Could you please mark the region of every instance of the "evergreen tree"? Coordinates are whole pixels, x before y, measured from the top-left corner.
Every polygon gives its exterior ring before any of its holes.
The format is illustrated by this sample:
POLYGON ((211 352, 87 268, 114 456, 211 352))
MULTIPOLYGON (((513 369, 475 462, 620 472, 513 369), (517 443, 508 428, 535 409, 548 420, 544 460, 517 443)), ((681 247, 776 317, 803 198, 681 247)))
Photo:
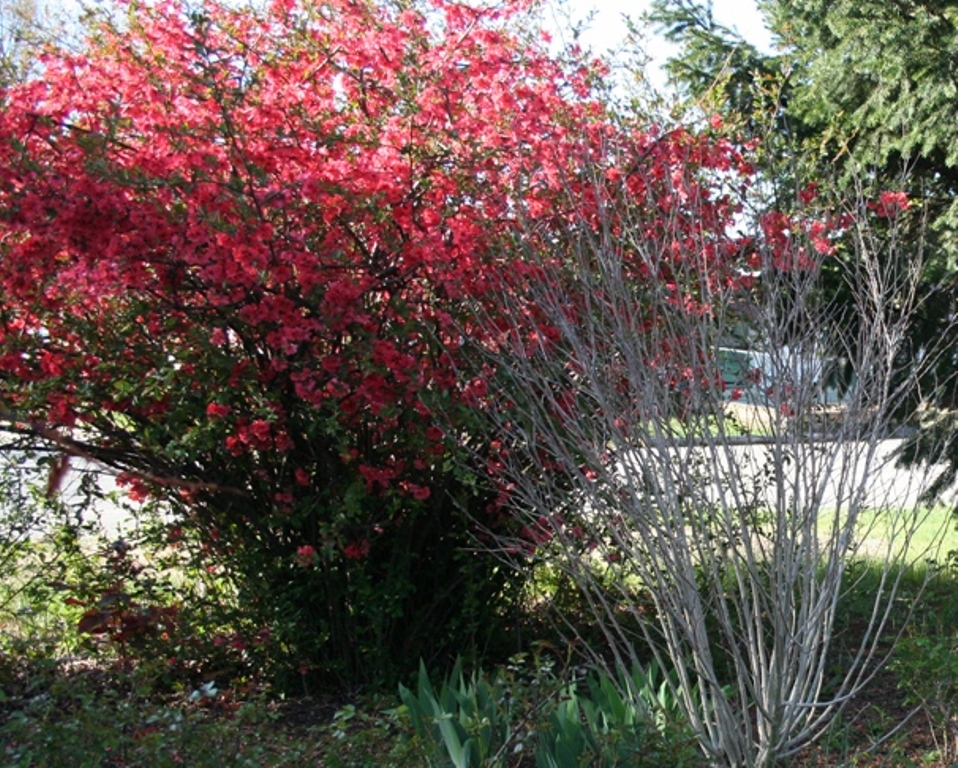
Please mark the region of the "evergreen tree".
MULTIPOLYGON (((693 101, 718 113, 745 138, 761 138, 769 171, 768 185, 780 208, 789 196, 800 204, 797 192, 806 181, 819 181, 848 200, 860 196, 862 185, 870 189, 904 191, 914 203, 898 224, 915 249, 926 250, 922 310, 912 323, 908 348, 913 356, 950 333, 958 300, 958 39, 958 3, 935 0, 762 0, 758 4, 773 35, 776 51, 766 54, 714 20, 710 3, 693 0, 656 0, 651 18, 681 51, 667 64, 672 81, 693 101)), ((958 387, 954 381, 958 368, 954 354, 943 355, 914 397, 932 400, 943 423, 953 421, 958 407, 958 387)), ((833 298, 841 298, 843 287, 835 283, 833 298)), ((958 469, 958 444, 951 462, 958 469)))

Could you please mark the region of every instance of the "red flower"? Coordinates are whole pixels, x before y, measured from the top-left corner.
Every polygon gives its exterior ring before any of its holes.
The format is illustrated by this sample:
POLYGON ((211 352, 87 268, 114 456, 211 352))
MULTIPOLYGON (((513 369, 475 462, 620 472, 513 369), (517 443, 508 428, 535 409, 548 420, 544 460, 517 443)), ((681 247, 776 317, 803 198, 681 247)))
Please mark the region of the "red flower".
POLYGON ((298 547, 295 559, 297 565, 304 568, 314 564, 317 558, 317 553, 313 546, 307 544, 298 547))
POLYGON ((880 194, 878 203, 873 202, 869 204, 869 208, 875 211, 880 217, 891 219, 895 218, 898 214, 908 208, 909 202, 906 193, 902 192, 884 191, 880 194))
POLYGON ((63 356, 44 350, 40 356, 40 367, 43 373, 49 376, 59 376, 63 374, 65 370, 64 360, 63 356))
POLYGON ((429 498, 431 494, 430 488, 426 486, 421 486, 411 482, 404 481, 399 485, 405 492, 410 494, 415 500, 424 500, 429 498))
POLYGON ((344 547, 343 553, 347 559, 359 560, 367 556, 369 551, 369 541, 363 538, 362 540, 351 542, 344 547))
POLYGON ((252 422, 248 430, 259 443, 268 443, 271 432, 271 425, 265 420, 260 419, 252 422))
POLYGON ((239 435, 229 435, 225 440, 225 446, 228 453, 236 458, 245 452, 244 442, 239 435))
POLYGON ((215 418, 219 418, 224 417, 230 413, 230 407, 224 404, 212 402, 207 406, 206 411, 207 416, 215 418))
POLYGON ((150 491, 148 487, 141 478, 129 473, 122 473, 116 477, 116 482, 118 486, 126 488, 127 497, 134 502, 139 502, 144 501, 150 497, 150 491))
POLYGON ((808 183, 798 194, 799 198, 803 205, 808 205, 811 203, 818 197, 819 185, 814 183, 808 183))

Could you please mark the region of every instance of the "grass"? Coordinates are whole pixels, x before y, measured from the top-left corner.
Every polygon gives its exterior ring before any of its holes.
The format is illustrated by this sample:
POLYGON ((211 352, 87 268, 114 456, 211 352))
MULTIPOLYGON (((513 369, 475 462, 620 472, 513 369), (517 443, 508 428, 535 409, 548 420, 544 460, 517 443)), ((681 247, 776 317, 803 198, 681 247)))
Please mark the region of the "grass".
MULTIPOLYGON (((349 697, 283 699, 272 695, 268 686, 254 681, 161 688, 146 664, 129 669, 107 658, 68 663, 42 658, 23 659, 7 650, 0 654, 0 764, 12 768, 94 766, 98 768, 192 766, 199 768, 254 766, 344 768, 425 768, 437 765, 415 731, 395 693, 349 697)), ((912 726, 870 754, 865 753, 905 716, 910 691, 903 687, 908 680, 948 679, 958 687, 958 656, 929 655, 928 648, 950 647, 958 621, 958 581, 950 571, 936 574, 925 588, 923 601, 908 625, 896 624, 893 629, 921 642, 902 645, 906 652, 833 727, 822 744, 797 758, 789 768, 820 766, 944 766, 926 719, 915 717, 912 726)), ((572 669, 543 663, 539 657, 525 656, 501 673, 509 683, 509 698, 519 702, 513 722, 517 733, 533 733, 544 726, 552 710, 545 705, 569 678, 572 669)), ((840 633, 844 643, 854 644, 855 625, 867 614, 880 572, 866 561, 860 561, 850 575, 854 590, 842 598, 840 633)), ((499 768, 533 768, 534 735, 519 752, 510 752, 499 768)), ((908 572, 902 584, 905 595, 916 593, 926 581, 924 569, 917 567, 908 572)), ((687 751, 682 766, 700 768, 687 751)))
MULTIPOLYGON (((0 627, 0 765, 12 768, 91 768, 255 766, 342 768, 416 768, 436 765, 433 749, 414 728, 395 690, 350 696, 281 698, 251 670, 225 669, 197 658, 171 672, 161 654, 133 649, 129 658, 77 634, 76 621, 83 608, 63 604, 62 597, 42 574, 34 589, 22 591, 8 601, 0 627)), ((944 526, 943 551, 958 548, 949 508, 930 508, 904 554, 919 562, 904 575, 901 593, 907 598, 925 587, 917 612, 893 617, 892 631, 904 637, 891 666, 833 727, 821 745, 796 758, 790 768, 821 766, 950 766, 946 746, 951 713, 958 713, 958 651, 954 627, 958 626, 958 578, 947 568, 929 576, 922 556, 944 526), (912 706, 926 707, 900 734, 866 755, 866 751, 900 722, 912 706)), ((517 738, 496 768, 533 768, 537 731, 548 728, 562 689, 577 673, 566 659, 547 667, 539 656, 525 656, 510 667, 489 668, 508 682, 508 699, 518 702, 511 717, 517 738)), ((866 557, 852 565, 839 613, 837 665, 844 647, 854 647, 856 629, 868 615, 881 573, 866 557)), ((890 521, 875 509, 863 514, 863 536, 880 540, 891 534, 890 521)), ((22 586, 28 574, 11 568, 0 581, 0 590, 22 586)), ((588 611, 575 605, 576 594, 563 592, 566 612, 588 622, 588 611)), ((559 639, 544 636, 528 637, 529 646, 560 648, 559 639)), ((68 581, 83 575, 83 564, 68 562, 68 581)), ((542 588, 560 591, 561 580, 544 576, 542 588)), ((682 766, 700 768, 687 750, 682 766)), ((545 624, 528 621, 540 634, 549 632, 545 624)), ((672 736, 685 744, 680 727, 672 736)), ((34 554, 26 563, 46 562, 34 554)), ((429 670, 441 677, 446 670, 429 670)))
POLYGON ((187 765, 206 766, 314 766, 315 751, 307 740, 291 740, 277 734, 277 729, 197 712, 185 707, 159 704, 147 699, 138 699, 114 690, 100 691, 91 690, 73 680, 71 693, 55 695, 48 692, 28 700, 24 707, 11 712, 2 732, 5 747, 2 753, 4 765, 14 768, 33 766, 148 766, 159 768, 187 765))
POLYGON ((172 691, 156 684, 156 676, 144 665, 130 668, 103 658, 65 662, 48 659, 28 660, 5 653, 0 654, 0 764, 6 768, 169 768, 185 766, 196 768, 316 768, 407 768, 425 765, 420 744, 399 711, 397 698, 367 697, 358 705, 335 699, 309 698, 290 699, 274 696, 265 684, 235 681, 220 688, 214 682, 172 691))
POLYGON ((685 420, 674 417, 669 419, 666 426, 668 437, 679 438, 718 436, 735 438, 742 437, 767 437, 774 433, 775 423, 766 407, 734 403, 727 403, 725 409, 725 413, 721 420, 715 415, 693 415, 685 420))
MULTIPOLYGON (((909 564, 918 564, 927 562, 946 563, 950 553, 958 551, 958 533, 952 508, 942 505, 902 512, 886 509, 863 509, 858 522, 857 531, 860 538, 859 552, 866 557, 883 557, 887 554, 898 561, 909 564)), ((834 512, 824 512, 819 519, 821 529, 825 531, 834 519, 834 512)))
MULTIPOLYGON (((356 699, 318 699, 276 700, 264 689, 249 686, 242 695, 236 690, 219 690, 209 685, 170 697, 140 683, 137 672, 93 665, 72 668, 47 662, 18 668, 4 667, 6 693, 0 697, 0 764, 8 768, 127 767, 171 768, 186 765, 198 768, 262 766, 344 768, 446 768, 445 739, 414 727, 408 707, 394 695, 369 695, 356 699)), ((569 695, 569 676, 554 673, 551 663, 520 656, 491 675, 482 677, 497 694, 486 703, 510 719, 502 725, 509 740, 492 744, 498 757, 481 763, 484 768, 533 768, 540 732, 547 731, 559 703, 569 695)), ((626 765, 643 768, 662 765, 662 754, 669 754, 672 768, 705 768, 684 727, 678 723, 635 732, 641 742, 626 765)), ((466 718, 457 705, 446 714, 478 736, 485 728, 486 719, 466 718)), ((599 731, 605 746, 614 750, 624 746, 617 732, 599 731)), ((441 700, 447 701, 445 683, 441 700)))

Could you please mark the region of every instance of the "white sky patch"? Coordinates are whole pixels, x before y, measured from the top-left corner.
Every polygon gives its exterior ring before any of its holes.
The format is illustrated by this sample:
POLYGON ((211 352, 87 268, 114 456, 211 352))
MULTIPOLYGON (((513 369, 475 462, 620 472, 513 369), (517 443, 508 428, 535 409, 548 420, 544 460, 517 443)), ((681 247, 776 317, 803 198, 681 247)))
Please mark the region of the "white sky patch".
MULTIPOLYGON (((651 0, 632 0, 628 4, 617 0, 553 0, 551 6, 544 11, 543 24, 553 37, 557 47, 574 42, 573 28, 576 23, 585 24, 579 43, 600 55, 609 54, 613 63, 619 63, 629 32, 625 18, 626 14, 635 24, 641 36, 644 50, 651 60, 646 75, 656 88, 665 87, 665 77, 662 67, 669 56, 676 52, 676 47, 666 42, 653 28, 642 24, 642 16, 650 10, 651 0)), ((771 35, 767 28, 754 0, 713 0, 713 16, 718 23, 741 34, 744 39, 765 53, 773 50, 771 35)))

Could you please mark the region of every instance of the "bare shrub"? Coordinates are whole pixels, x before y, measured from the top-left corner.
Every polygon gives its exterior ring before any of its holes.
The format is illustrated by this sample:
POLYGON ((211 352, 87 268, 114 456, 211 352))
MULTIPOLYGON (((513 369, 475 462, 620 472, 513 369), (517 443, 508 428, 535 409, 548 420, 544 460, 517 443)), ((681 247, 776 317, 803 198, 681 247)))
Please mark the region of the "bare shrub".
MULTIPOLYGON (((475 350, 487 373, 486 413, 502 437, 491 464, 504 509, 516 519, 515 536, 496 538, 493 548, 506 559, 540 558, 575 582, 607 642, 588 649, 600 664, 628 667, 650 652, 662 666, 675 670, 674 689, 705 753, 719 766, 768 766, 799 751, 823 733, 842 706, 865 685, 883 660, 879 638, 887 634, 912 536, 923 519, 915 490, 880 485, 888 446, 921 365, 937 353, 904 349, 905 331, 920 301, 921 244, 900 242, 896 218, 906 210, 856 203, 841 211, 754 218, 755 233, 741 239, 727 234, 730 221, 695 219, 695 199, 682 211, 634 195, 636 184, 597 173, 590 183, 597 209, 585 214, 570 183, 570 210, 552 230, 525 228, 519 239, 527 254, 527 270, 506 280, 497 315, 474 306, 474 318, 497 333, 498 344, 475 350), (864 555, 878 559, 882 575, 870 616, 837 677, 829 665, 836 646, 836 615, 852 563, 864 555), (741 386, 723 371, 721 350, 736 345, 758 350, 741 386), (750 435, 727 409, 734 399, 748 400, 766 416, 750 435), (880 538, 868 525, 882 520, 880 538)), ((674 172, 659 194, 689 188, 674 172)))

